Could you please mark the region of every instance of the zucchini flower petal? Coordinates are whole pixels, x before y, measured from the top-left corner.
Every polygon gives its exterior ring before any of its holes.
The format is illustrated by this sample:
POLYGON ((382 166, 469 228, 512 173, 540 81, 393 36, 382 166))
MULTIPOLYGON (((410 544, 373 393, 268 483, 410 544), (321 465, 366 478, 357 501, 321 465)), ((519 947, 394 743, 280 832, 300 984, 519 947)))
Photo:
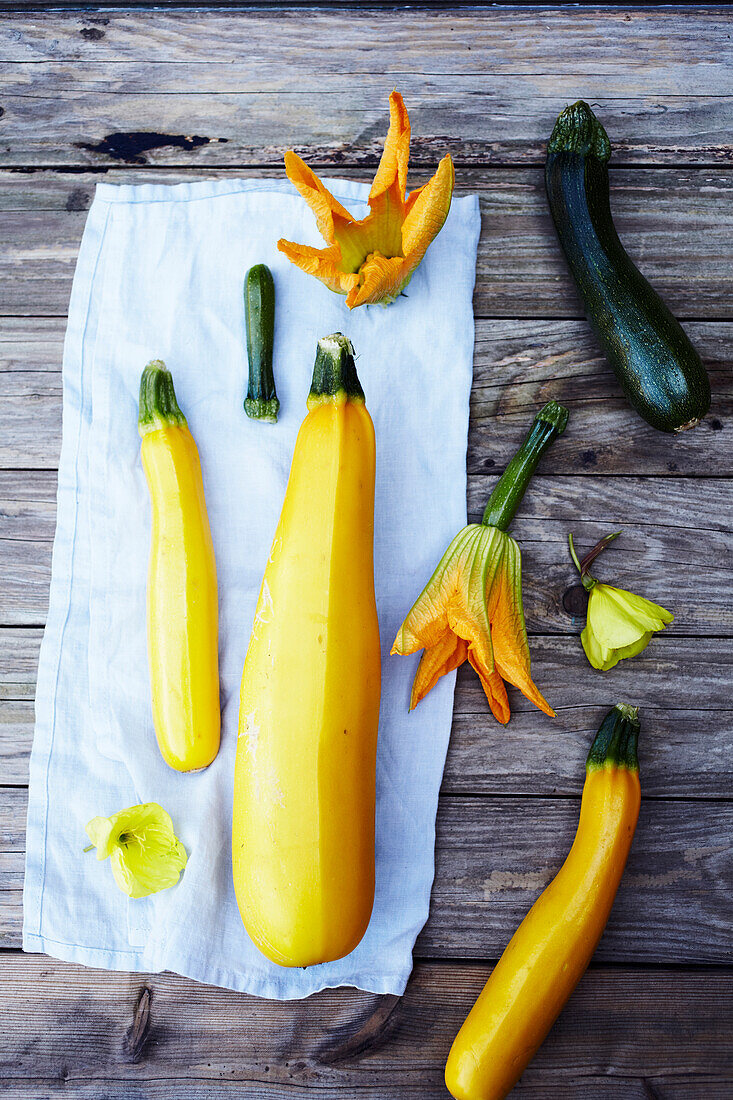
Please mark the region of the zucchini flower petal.
POLYGON ((292 150, 285 154, 286 173, 314 213, 319 230, 329 248, 318 249, 280 239, 277 247, 295 264, 324 283, 332 291, 345 295, 349 310, 363 304, 390 304, 403 292, 429 245, 441 229, 449 212, 454 185, 454 170, 450 155, 444 156, 432 180, 406 197, 406 186, 410 139, 410 122, 402 97, 394 90, 390 97, 390 126, 380 163, 369 193, 370 214, 357 221, 332 195, 311 169, 292 150))
POLYGON ((285 241, 280 241, 278 247, 289 259, 307 273, 313 275, 325 284, 330 290, 340 294, 348 294, 353 288, 358 286, 358 276, 341 272, 336 265, 340 254, 337 246, 328 249, 320 250, 310 246, 292 244, 285 241))
POLYGON ((521 555, 516 541, 503 531, 479 523, 463 527, 450 544, 433 575, 406 618, 395 639, 391 653, 405 655, 425 648, 413 684, 410 709, 415 707, 442 675, 456 668, 467 659, 478 674, 493 713, 499 722, 507 723, 510 713, 504 678, 547 714, 555 715, 531 679, 529 654, 521 595, 521 555))
POLYGON ((531 679, 530 659, 522 599, 521 553, 517 542, 506 532, 539 460, 554 439, 564 431, 568 416, 567 409, 551 401, 537 414, 527 436, 496 485, 484 512, 482 523, 465 526, 451 542, 434 573, 401 626, 391 652, 402 656, 424 648, 412 687, 410 710, 414 709, 441 677, 468 660, 478 675, 495 718, 504 725, 511 717, 505 681, 519 689, 532 703, 552 717, 556 715, 531 679))
POLYGON ((131 898, 140 898, 175 885, 187 862, 186 850, 175 835, 171 818, 163 808, 155 802, 130 807, 108 817, 94 817, 86 826, 86 832, 92 842, 87 851, 96 846, 98 860, 111 859, 113 876, 119 888, 131 898))
POLYGON ((591 666, 606 672, 621 660, 633 657, 646 648, 654 633, 663 629, 673 621, 673 614, 655 603, 633 593, 598 581, 587 572, 589 565, 616 535, 605 537, 580 563, 575 554, 572 537, 569 538, 573 559, 580 572, 582 583, 589 593, 586 625, 581 635, 581 641, 591 666))

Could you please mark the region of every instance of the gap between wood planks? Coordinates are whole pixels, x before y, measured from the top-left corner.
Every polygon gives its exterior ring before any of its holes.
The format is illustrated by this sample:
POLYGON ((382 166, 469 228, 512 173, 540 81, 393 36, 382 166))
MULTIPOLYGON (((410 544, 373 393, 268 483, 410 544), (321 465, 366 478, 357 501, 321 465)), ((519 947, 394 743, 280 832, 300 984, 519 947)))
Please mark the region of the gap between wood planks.
MULTIPOLYGON (((499 799, 506 800, 525 801, 529 799, 553 802, 572 802, 579 803, 581 799, 581 794, 559 793, 508 793, 504 791, 493 793, 482 793, 450 791, 450 798, 459 801, 463 799, 481 799, 488 803, 499 799)), ((733 796, 667 795, 643 795, 645 803, 672 804, 697 803, 704 804, 721 804, 725 805, 733 803, 733 796)), ((0 781, 0 790, 28 790, 28 784, 0 781)))
MULTIPOLYGON (((231 164, 219 163, 215 166, 193 165, 189 162, 168 161, 164 164, 139 164, 113 160, 107 165, 86 164, 66 165, 39 162, 4 165, 0 159, 0 172, 24 175, 30 175, 50 172, 63 175, 95 175, 104 176, 112 172, 157 173, 166 172, 196 175, 202 178, 215 178, 218 173, 237 172, 276 171, 284 177, 283 159, 279 157, 269 161, 249 162, 244 166, 235 161, 231 164)), ((614 171, 713 171, 724 173, 733 172, 733 165, 712 161, 697 161, 692 163, 685 161, 665 163, 629 161, 614 158, 608 167, 612 183, 614 171)), ((481 172, 494 170, 520 173, 529 169, 544 169, 545 160, 520 162, 498 159, 487 161, 465 161, 453 156, 454 167, 459 171, 481 172)), ((308 166, 316 172, 329 172, 332 178, 340 178, 337 172, 365 174, 364 182, 372 182, 366 178, 366 173, 378 166, 379 157, 375 156, 358 164, 339 163, 329 160, 308 159, 308 166)), ((423 175, 430 171, 430 165, 415 164, 413 173, 423 175)))
MULTIPOLYGON (((622 972, 666 973, 687 974, 708 973, 722 976, 729 975, 733 984, 733 965, 714 962, 680 962, 640 961, 632 963, 617 960, 597 961, 592 958, 585 973, 613 971, 622 972)), ((458 966, 472 971, 495 966, 501 956, 497 953, 494 957, 449 956, 421 955, 415 951, 413 955, 413 964, 450 968, 458 966)), ((25 952, 21 946, 0 946, 0 963, 4 958, 15 959, 20 957, 41 960, 54 958, 37 952, 25 952)), ((139 972, 128 972, 143 983, 148 976, 154 978, 166 975, 180 977, 173 971, 159 971, 147 976, 139 972)), ((201 983, 195 983, 217 991, 224 987, 209 987, 201 983)), ((335 987, 355 990, 357 987, 335 987)), ((59 965, 67 965, 61 960, 56 960, 59 965)), ((230 991, 233 995, 249 996, 230 991)), ((129 973, 124 971, 113 971, 119 974, 129 973)))

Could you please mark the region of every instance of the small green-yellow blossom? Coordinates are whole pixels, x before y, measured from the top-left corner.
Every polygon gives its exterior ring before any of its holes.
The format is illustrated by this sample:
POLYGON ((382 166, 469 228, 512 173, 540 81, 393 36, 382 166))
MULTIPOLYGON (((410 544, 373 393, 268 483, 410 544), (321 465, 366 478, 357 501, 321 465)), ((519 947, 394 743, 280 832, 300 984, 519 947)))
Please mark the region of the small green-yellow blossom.
POLYGON ((572 536, 569 536, 571 555, 581 575, 581 580, 588 593, 587 621, 581 636, 582 644, 591 666, 606 672, 621 660, 636 656, 647 646, 654 633, 663 629, 673 621, 673 614, 652 601, 628 591, 598 581, 588 573, 588 566, 617 534, 603 539, 579 562, 575 553, 572 536))
POLYGON ((175 835, 171 818, 159 804, 152 802, 126 808, 107 818, 95 816, 86 826, 86 832, 92 842, 85 852, 96 846, 98 861, 110 857, 114 879, 120 889, 131 898, 141 898, 175 885, 187 862, 186 850, 175 835))

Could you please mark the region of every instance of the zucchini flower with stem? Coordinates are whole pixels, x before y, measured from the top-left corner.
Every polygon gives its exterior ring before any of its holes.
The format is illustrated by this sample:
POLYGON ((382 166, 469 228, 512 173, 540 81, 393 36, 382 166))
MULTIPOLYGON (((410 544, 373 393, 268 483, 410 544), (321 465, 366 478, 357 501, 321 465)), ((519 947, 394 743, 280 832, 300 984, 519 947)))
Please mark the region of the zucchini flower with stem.
POLYGON ((292 150, 285 154, 286 174, 315 214, 318 228, 327 245, 324 250, 280 239, 277 248, 298 267, 322 281, 330 290, 345 295, 349 310, 364 304, 391 304, 403 292, 433 239, 437 236, 449 212, 454 185, 454 167, 450 155, 444 156, 430 182, 406 196, 410 138, 410 122, 401 95, 394 90, 390 96, 390 125, 382 156, 368 199, 370 214, 358 221, 331 194, 322 182, 292 150))
POLYGON ((170 815, 158 804, 153 802, 129 807, 106 818, 97 816, 89 821, 84 829, 92 843, 83 850, 87 852, 96 847, 98 861, 110 857, 114 879, 120 890, 132 898, 141 898, 175 885, 187 862, 187 854, 182 844, 175 835, 170 815))
POLYGON ((478 675, 495 718, 503 724, 509 721, 510 709, 504 680, 518 688, 524 696, 551 717, 556 715, 533 682, 530 673, 530 657, 522 602, 521 557, 519 545, 507 532, 539 460, 553 441, 566 429, 568 410, 552 400, 537 414, 527 436, 496 485, 479 524, 469 524, 456 535, 399 630, 391 653, 405 655, 424 649, 412 687, 410 709, 414 708, 442 676, 468 660, 478 675))
POLYGON ((621 532, 616 532, 603 538, 579 561, 575 551, 572 533, 568 536, 571 556, 579 572, 583 586, 588 593, 587 621, 581 636, 581 641, 588 660, 595 669, 606 671, 613 667, 621 660, 635 656, 646 648, 654 633, 663 629, 673 621, 673 614, 654 602, 633 593, 600 582, 588 572, 589 567, 598 556, 621 532))

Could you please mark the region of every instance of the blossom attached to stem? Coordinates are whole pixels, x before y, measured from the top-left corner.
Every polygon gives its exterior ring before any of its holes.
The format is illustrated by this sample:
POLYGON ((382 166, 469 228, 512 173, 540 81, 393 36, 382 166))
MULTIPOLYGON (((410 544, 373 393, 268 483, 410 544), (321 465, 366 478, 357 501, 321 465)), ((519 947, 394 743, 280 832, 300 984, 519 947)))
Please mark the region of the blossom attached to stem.
POLYGON ((363 304, 390 304, 403 292, 433 239, 437 236, 449 212, 454 185, 454 170, 451 157, 446 154, 430 182, 405 197, 410 139, 410 121, 401 96, 394 90, 390 97, 390 126, 382 157, 369 194, 370 214, 358 221, 337 201, 311 169, 292 150, 285 154, 286 174, 313 211, 320 232, 328 247, 320 249, 280 239, 277 248, 306 273, 313 275, 333 291, 346 296, 346 304, 351 309, 363 304))
POLYGON ((654 633, 663 629, 673 621, 673 614, 655 603, 633 593, 598 581, 588 571, 592 562, 620 532, 603 537, 580 562, 576 555, 572 534, 568 535, 571 555, 580 574, 582 583, 588 594, 587 622, 581 636, 581 641, 591 666, 606 672, 622 660, 635 656, 646 648, 654 633))
POLYGON ((536 416, 529 433, 494 489, 480 524, 468 524, 453 539, 430 580, 401 625, 391 652, 404 655, 424 649, 412 688, 410 709, 414 708, 444 674, 456 668, 467 659, 478 674, 495 718, 502 723, 509 721, 510 709, 504 680, 516 687, 534 704, 550 716, 555 714, 533 682, 522 600, 520 548, 506 532, 542 454, 567 425, 567 409, 551 401, 536 416))
POLYGON ((86 826, 86 832, 92 842, 85 852, 96 846, 98 861, 110 857, 114 879, 120 889, 131 898, 140 898, 175 885, 187 862, 185 849, 174 833, 172 821, 167 812, 157 802, 131 806, 107 818, 95 816, 86 826))

